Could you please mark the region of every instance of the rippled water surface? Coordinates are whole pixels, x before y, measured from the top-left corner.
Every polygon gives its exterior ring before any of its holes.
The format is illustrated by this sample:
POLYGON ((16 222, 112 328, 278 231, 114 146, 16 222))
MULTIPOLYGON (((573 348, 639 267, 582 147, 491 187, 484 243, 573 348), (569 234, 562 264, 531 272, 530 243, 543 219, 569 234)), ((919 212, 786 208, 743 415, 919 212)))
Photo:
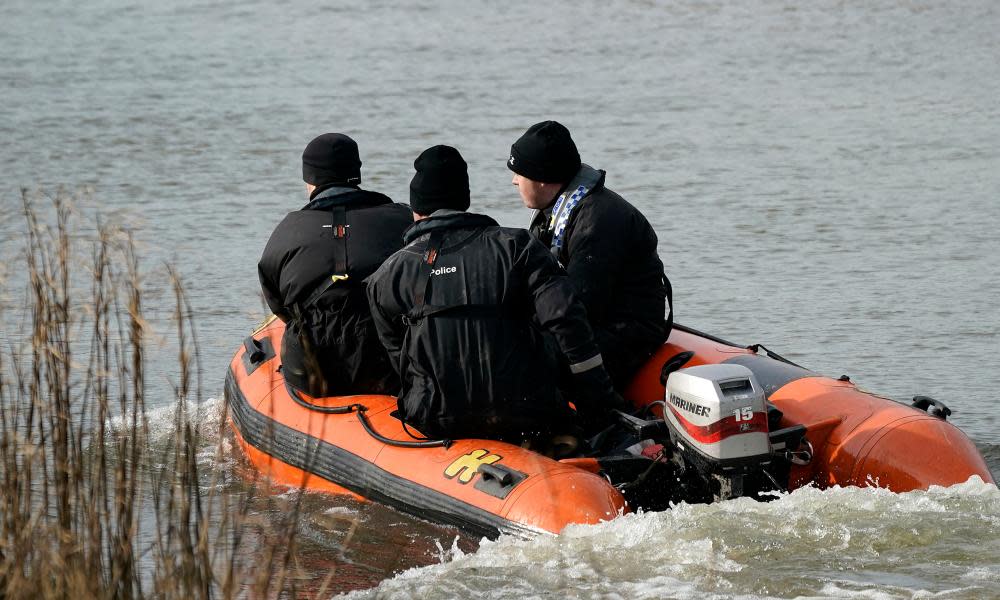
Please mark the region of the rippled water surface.
MULTIPOLYGON (((504 164, 510 143, 533 122, 553 117, 570 126, 585 161, 608 172, 608 185, 642 209, 659 233, 659 250, 674 286, 677 321, 742 343, 760 342, 803 365, 902 400, 921 393, 939 398, 956 410, 953 420, 979 444, 995 472, 1000 469, 997 392, 1000 387, 1000 233, 1000 5, 991 0, 838 2, 819 0, 548 2, 374 2, 350 3, 176 1, 167 3, 6 0, 0 10, 0 244, 4 258, 0 276, 14 277, 21 188, 91 187, 85 210, 136 225, 150 281, 164 260, 179 263, 195 308, 209 395, 220 396, 225 367, 237 344, 263 313, 256 283, 256 260, 271 229, 284 213, 305 203, 298 156, 307 140, 324 131, 347 131, 361 145, 364 185, 405 201, 414 157, 432 143, 455 144, 469 161, 474 208, 519 226, 527 219, 504 164)), ((337 569, 337 590, 367 588, 405 569, 446 562, 383 582, 374 596, 537 597, 1000 597, 1000 498, 993 487, 973 484, 899 496, 872 490, 800 491, 767 504, 733 502, 628 518, 539 540, 486 543, 373 506, 310 498, 304 537, 315 578, 337 569)), ((148 375, 169 406, 169 372, 148 375)), ((149 309, 154 322, 170 313, 154 304, 149 309)))
POLYGON ((482 545, 477 553, 466 556, 458 550, 450 563, 407 572, 372 592, 352 594, 352 598, 389 597, 492 597, 731 598, 862 597, 891 598, 929 597, 968 598, 996 597, 1000 580, 995 559, 1000 542, 976 543, 983 528, 997 529, 1000 519, 996 508, 1000 498, 996 486, 971 481, 957 487, 898 495, 884 490, 837 489, 825 491, 802 489, 768 504, 745 499, 710 505, 682 505, 663 513, 627 516, 599 526, 569 527, 563 534, 528 542, 506 539, 482 545), (984 553, 993 558, 983 565, 984 553))

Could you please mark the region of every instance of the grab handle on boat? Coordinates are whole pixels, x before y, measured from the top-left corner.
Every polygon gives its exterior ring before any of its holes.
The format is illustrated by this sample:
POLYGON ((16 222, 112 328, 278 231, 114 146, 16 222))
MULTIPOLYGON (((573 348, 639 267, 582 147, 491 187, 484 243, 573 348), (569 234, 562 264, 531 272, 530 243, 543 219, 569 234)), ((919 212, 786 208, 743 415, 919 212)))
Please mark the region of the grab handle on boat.
POLYGON ((513 479, 513 474, 506 469, 488 464, 479 464, 478 471, 484 479, 494 479, 499 485, 504 486, 509 485, 513 479))
POLYGON ((685 351, 674 356, 664 363, 661 369, 660 378, 661 385, 666 385, 669 375, 673 372, 681 368, 693 357, 695 353, 691 351, 685 351))
POLYGON ((477 469, 481 479, 473 486, 478 490, 501 499, 506 498, 513 489, 528 477, 527 474, 501 465, 481 463, 477 469))
POLYGON ((274 348, 269 337, 257 341, 251 334, 244 341, 245 352, 242 357, 242 362, 246 371, 247 375, 251 375, 259 367, 275 356, 274 348))
POLYGON ((243 343, 250 362, 253 364, 258 363, 263 361, 266 355, 265 350, 258 340, 257 340, 252 336, 248 336, 243 343))
POLYGON ((952 413, 951 409, 942 402, 928 396, 914 396, 911 406, 918 409, 926 411, 930 415, 946 420, 952 413))

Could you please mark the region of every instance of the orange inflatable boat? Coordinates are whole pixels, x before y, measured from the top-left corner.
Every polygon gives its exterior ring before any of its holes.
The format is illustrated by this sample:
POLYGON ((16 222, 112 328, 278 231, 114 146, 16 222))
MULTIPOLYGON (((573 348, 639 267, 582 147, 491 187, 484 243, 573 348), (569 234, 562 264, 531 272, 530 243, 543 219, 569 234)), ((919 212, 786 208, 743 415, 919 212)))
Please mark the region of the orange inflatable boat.
POLYGON ((593 442, 591 455, 556 460, 518 446, 487 440, 427 440, 396 417, 394 397, 370 395, 312 399, 287 386, 278 368, 284 323, 273 318, 247 338, 229 365, 224 392, 235 437, 256 469, 279 483, 381 502, 432 521, 454 525, 472 533, 494 538, 501 533, 523 535, 541 531, 556 532, 573 523, 597 523, 635 509, 660 510, 677 501, 704 502, 742 496, 766 498, 770 492, 806 486, 879 486, 898 492, 963 482, 974 475, 993 482, 990 471, 973 443, 946 419, 951 411, 939 401, 918 396, 910 406, 862 391, 846 378, 832 379, 804 369, 759 346, 742 347, 676 324, 668 341, 639 372, 624 396, 637 408, 635 414, 624 414, 593 442))

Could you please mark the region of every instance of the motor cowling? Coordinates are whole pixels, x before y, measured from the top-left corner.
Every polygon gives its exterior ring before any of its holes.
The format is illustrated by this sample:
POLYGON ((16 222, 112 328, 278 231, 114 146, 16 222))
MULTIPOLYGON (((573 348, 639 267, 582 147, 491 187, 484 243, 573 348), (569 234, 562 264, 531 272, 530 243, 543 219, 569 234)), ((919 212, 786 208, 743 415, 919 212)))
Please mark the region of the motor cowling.
POLYGON ((737 364, 713 364, 681 369, 670 374, 666 386, 666 408, 664 416, 672 443, 685 471, 703 479, 715 501, 746 495, 760 488, 755 483, 747 490, 748 476, 755 480, 771 460, 772 452, 769 438, 767 408, 764 392, 749 369, 737 364))

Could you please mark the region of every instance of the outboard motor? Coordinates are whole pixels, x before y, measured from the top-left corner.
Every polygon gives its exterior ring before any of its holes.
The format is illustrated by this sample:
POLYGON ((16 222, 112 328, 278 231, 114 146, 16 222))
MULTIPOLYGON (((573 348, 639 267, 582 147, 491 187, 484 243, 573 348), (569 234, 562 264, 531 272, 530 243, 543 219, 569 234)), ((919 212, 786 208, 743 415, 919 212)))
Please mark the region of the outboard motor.
POLYGON ((723 500, 743 496, 754 496, 765 487, 766 467, 773 457, 769 438, 767 408, 763 391, 750 370, 742 365, 730 364, 712 364, 681 369, 670 374, 666 386, 666 408, 664 418, 668 427, 671 443, 676 449, 674 458, 686 479, 691 478, 705 486, 705 492, 714 500, 723 500))

